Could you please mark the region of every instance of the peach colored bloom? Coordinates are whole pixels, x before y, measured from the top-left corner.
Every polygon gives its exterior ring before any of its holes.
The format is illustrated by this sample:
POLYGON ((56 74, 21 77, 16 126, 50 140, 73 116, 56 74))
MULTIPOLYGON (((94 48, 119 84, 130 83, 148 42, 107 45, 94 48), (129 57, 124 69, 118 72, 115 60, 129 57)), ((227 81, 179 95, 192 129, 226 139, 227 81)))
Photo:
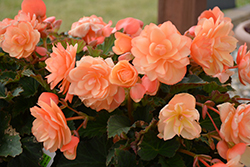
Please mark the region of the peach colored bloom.
POLYGON ((178 136, 180 135, 184 138, 191 140, 199 137, 201 132, 201 128, 198 122, 200 117, 199 112, 195 109, 196 103, 196 102, 195 98, 191 95, 187 93, 181 93, 174 96, 165 107, 162 108, 159 115, 158 129, 159 133, 158 136, 159 138, 163 138, 164 140, 168 140, 172 138, 177 134, 178 136))
POLYGON ((5 33, 7 28, 12 25, 15 21, 14 20, 9 18, 7 18, 3 19, 0 23, 0 35, 1 35, 5 33))
POLYGON ((21 10, 17 13, 19 14, 15 16, 14 20, 19 22, 20 21, 30 22, 34 29, 39 30, 37 31, 42 32, 47 26, 47 24, 43 22, 41 21, 43 20, 37 20, 35 13, 34 15, 30 15, 30 13, 25 13, 25 12, 21 10))
POLYGON ((69 73, 75 66, 76 55, 77 47, 79 45, 75 44, 75 46, 69 45, 67 43, 67 48, 65 49, 62 45, 61 43, 57 43, 56 48, 54 45, 52 49, 54 51, 50 54, 50 58, 49 58, 45 61, 46 65, 46 69, 50 72, 52 73, 47 76, 46 75, 47 81, 50 85, 51 89, 55 89, 53 88, 61 81, 62 81, 59 86, 60 90, 60 92, 66 93, 68 90, 70 83, 67 78, 68 78, 69 73))
POLYGON ((152 96, 154 96, 157 92, 159 88, 160 84, 158 80, 157 79, 153 81, 149 80, 149 78, 145 75, 141 78, 142 84, 145 88, 146 90, 146 94, 148 94, 152 96))
POLYGON ((104 60, 100 57, 83 56, 80 61, 77 61, 75 69, 70 70, 69 77, 71 84, 69 88, 69 93, 79 96, 79 97, 87 107, 89 107, 97 111, 104 109, 110 112, 117 108, 125 99, 125 92, 123 88, 116 85, 110 83, 109 76, 114 65, 112 59, 108 58, 109 59, 104 60))
POLYGON ((140 83, 136 83, 132 88, 131 86, 130 92, 130 96, 133 101, 137 103, 141 101, 141 100, 144 96, 146 92, 146 88, 140 83))
POLYGON ((120 32, 116 32, 115 35, 116 40, 114 42, 114 47, 113 45, 112 49, 114 52, 115 53, 118 55, 125 54, 123 53, 130 52, 131 48, 132 48, 131 43, 132 38, 127 35, 120 32))
POLYGON ((133 63, 140 74, 146 74, 151 81, 157 79, 161 82, 171 85, 176 83, 182 80, 186 73, 186 67, 189 63, 189 58, 191 39, 185 36, 180 35, 180 34, 174 25, 169 21, 168 21, 158 26, 152 23, 146 26, 139 36, 132 39, 132 47, 131 51, 135 58, 134 57, 133 63))
MULTIPOLYGON (((246 152, 247 145, 243 143, 239 143, 235 145, 231 148, 228 147, 224 141, 220 141, 217 145, 217 149, 220 149, 220 147, 223 147, 223 159, 224 157, 227 161, 227 163, 225 164, 222 162, 217 163, 211 167, 244 167, 244 165, 248 165, 246 166, 250 165, 248 163, 250 162, 245 162, 243 158, 243 157, 247 155, 243 155, 249 152, 246 152)), ((248 154, 247 156, 249 156, 248 154)))
POLYGON ((129 18, 122 19, 118 21, 115 27, 114 31, 118 30, 123 29, 123 32, 126 34, 130 35, 132 37, 138 36, 141 32, 142 31, 143 23, 142 21, 131 17, 127 17, 129 18))
POLYGON ((66 119, 63 113, 60 108, 56 105, 54 101, 51 98, 50 102, 50 105, 43 101, 38 101, 38 106, 39 104, 40 108, 36 106, 30 108, 31 114, 33 116, 36 118, 33 123, 32 132, 33 134, 36 138, 38 142, 43 142, 43 145, 45 149, 50 151, 51 152, 55 152, 59 147, 59 149, 64 145, 68 144, 71 140, 71 132, 68 126, 67 125, 66 119))
POLYGON ((112 29, 111 27, 110 27, 112 23, 110 20, 108 24, 105 23, 101 17, 98 17, 94 15, 93 15, 89 17, 84 17, 80 19, 79 20, 78 22, 74 22, 71 27, 71 29, 68 33, 73 36, 83 38, 87 44, 95 40, 97 40, 97 44, 99 44, 103 42, 105 37, 106 37, 110 36, 112 29))
POLYGON ((136 69, 135 69, 133 65, 131 65, 128 61, 124 60, 123 60, 121 61, 120 61, 113 67, 109 77, 110 82, 119 86, 126 87, 132 87, 137 82, 138 78, 138 73, 136 69))
POLYGON ((36 30, 34 30, 31 24, 27 22, 16 22, 16 24, 14 24, 7 28, 6 32, 4 34, 4 40, 2 43, 2 49, 6 52, 12 57, 14 57, 18 59, 23 58, 27 58, 35 49, 37 43, 39 42, 40 38, 40 33, 36 30))
POLYGON ((61 25, 62 21, 63 20, 56 20, 55 16, 50 16, 52 17, 49 17, 44 20, 43 21, 43 22, 48 24, 47 31, 52 32, 57 32, 59 29, 61 25))
POLYGON ((60 150, 62 153, 63 151, 64 156, 68 159, 70 160, 74 160, 76 158, 76 154, 77 148, 79 142, 79 138, 75 136, 71 136, 71 141, 67 144, 62 146, 60 150))
POLYGON ((220 130, 220 133, 223 139, 227 142, 232 142, 236 144, 241 143, 250 143, 250 128, 249 130, 250 122, 250 105, 244 104, 239 105, 236 110, 233 104, 227 102, 217 106, 220 112, 220 118, 222 122, 220 130))
POLYGON ((211 9, 203 11, 199 17, 198 16, 198 20, 201 20, 203 18, 210 19, 208 18, 213 18, 213 19, 215 23, 218 19, 220 21, 218 22, 226 21, 230 21, 231 23, 231 19, 228 17, 224 17, 224 13, 220 10, 220 8, 216 6, 217 7, 214 7, 211 11, 211 9))
POLYGON ((118 57, 118 61, 125 60, 130 61, 135 57, 130 53, 132 52, 127 52, 123 54, 118 57))
POLYGON ((58 104, 59 103, 59 99, 57 95, 53 93, 49 92, 44 92, 39 96, 38 101, 42 101, 49 105, 50 105, 51 99, 53 100, 55 104, 58 104))
POLYGON ((195 37, 192 43, 191 48, 191 56, 195 62, 201 66, 207 75, 211 76, 216 77, 217 74, 222 73, 229 67, 232 67, 234 62, 233 58, 230 54, 236 47, 237 40, 231 35, 232 31, 233 25, 230 21, 224 21, 220 22, 219 18, 215 23, 212 17, 208 19, 203 18, 199 21, 197 26, 195 28, 195 37))
POLYGON ((250 51, 247 52, 247 48, 246 43, 243 45, 239 47, 241 48, 239 48, 236 61, 238 66, 238 74, 240 82, 244 85, 246 85, 246 83, 249 83, 250 85, 250 51))
POLYGON ((44 2, 42 1, 44 0, 23 0, 22 4, 21 5, 22 11, 23 11, 28 14, 29 12, 31 17, 32 16, 35 14, 38 19, 41 20, 42 20, 46 18, 46 6, 44 2))

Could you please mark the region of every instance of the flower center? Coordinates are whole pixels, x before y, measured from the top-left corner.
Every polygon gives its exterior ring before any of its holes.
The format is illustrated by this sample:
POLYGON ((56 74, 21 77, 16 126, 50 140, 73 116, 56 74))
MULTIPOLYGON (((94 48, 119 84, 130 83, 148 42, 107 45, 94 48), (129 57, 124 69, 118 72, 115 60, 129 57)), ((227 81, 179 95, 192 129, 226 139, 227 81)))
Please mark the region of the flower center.
POLYGON ((166 54, 167 50, 163 44, 159 44, 155 47, 154 52, 158 55, 162 55, 166 54))

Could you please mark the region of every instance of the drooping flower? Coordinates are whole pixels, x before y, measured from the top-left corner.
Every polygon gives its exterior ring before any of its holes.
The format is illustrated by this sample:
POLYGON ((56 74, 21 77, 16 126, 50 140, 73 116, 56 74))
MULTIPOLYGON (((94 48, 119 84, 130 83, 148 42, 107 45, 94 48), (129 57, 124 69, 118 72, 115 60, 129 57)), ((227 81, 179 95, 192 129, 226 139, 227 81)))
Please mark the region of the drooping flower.
POLYGON ((70 160, 74 160, 76 158, 76 154, 77 148, 79 142, 79 138, 75 136, 72 135, 71 137, 71 141, 67 144, 62 146, 60 150, 62 153, 63 151, 64 156, 68 159, 70 160))
POLYGON ((148 94, 152 96, 154 96, 157 92, 159 88, 160 84, 158 80, 157 79, 153 81, 149 80, 149 77, 148 79, 147 75, 145 75, 141 78, 142 84, 145 88, 146 90, 146 94, 148 94))
POLYGON ((220 130, 220 132, 222 136, 226 142, 232 142, 236 144, 241 143, 250 143, 250 132, 249 128, 250 124, 250 105, 244 104, 239 105, 236 110, 233 104, 227 102, 217 106, 220 112, 220 118, 222 122, 220 130))
POLYGON ((135 102, 137 103, 141 101, 141 100, 144 96, 146 92, 146 88, 140 83, 136 83, 132 88, 131 86, 130 93, 129 91, 131 99, 135 102))
POLYGON ((130 17, 127 18, 123 19, 122 19, 118 21, 116 25, 114 30, 112 31, 116 31, 122 29, 123 29, 123 33, 127 34, 132 37, 136 37, 137 36, 141 33, 143 25, 143 22, 140 20, 130 17))
POLYGON ((195 98, 191 95, 187 93, 181 93, 174 96, 165 107, 162 108, 159 115, 158 129, 159 133, 158 136, 159 138, 163 138, 164 140, 168 140, 172 138, 176 135, 180 136, 180 135, 184 138, 191 140, 199 137, 201 132, 201 128, 198 122, 199 120, 199 113, 195 108, 196 102, 195 98))
MULTIPOLYGON (((69 45, 67 43, 67 47, 66 49, 61 45, 63 44, 59 43, 51 49, 54 51, 50 54, 50 58, 49 58, 45 61, 46 65, 46 69, 50 72, 52 73, 47 76, 46 75, 47 81, 50 85, 51 90, 52 89, 56 88, 54 87, 59 84, 60 91, 58 92, 62 92, 64 94, 68 91, 70 83, 68 80, 68 76, 70 71, 71 70, 75 67, 75 63, 77 47, 79 45, 75 44, 75 46, 69 45), (60 84, 58 83, 61 82, 60 84)), ((68 100, 71 101, 71 97, 70 96, 68 100)))
MULTIPOLYGON (((244 167, 244 165, 248 165, 246 166, 250 165, 248 164, 249 162, 246 164, 246 162, 244 158, 242 158, 246 155, 243 155, 249 152, 246 152, 247 145, 244 143, 239 143, 235 145, 231 148, 227 147, 226 143, 224 141, 220 141, 217 145, 217 148, 218 150, 223 149, 223 155, 222 157, 227 160, 227 163, 219 162, 213 165, 212 167, 244 167), (224 148, 219 148, 222 147, 224 148)), ((221 153, 220 150, 219 153, 221 153)))
POLYGON ((6 52, 12 57, 14 57, 18 59, 22 58, 26 58, 30 56, 30 55, 35 49, 37 43, 39 42, 40 38, 40 34, 37 30, 33 29, 32 25, 28 22, 26 22, 20 21, 22 22, 17 22, 14 24, 13 24, 7 28, 5 33, 4 34, 4 39, 2 43, 2 49, 6 52))
POLYGON ((42 101, 48 104, 49 106, 51 102, 51 98, 53 100, 55 104, 58 104, 59 103, 59 99, 57 95, 53 93, 49 92, 44 92, 39 96, 38 101, 42 101))
POLYGON ((50 99, 50 104, 48 104, 42 100, 38 101, 38 105, 41 107, 35 106, 31 108, 30 107, 31 115, 36 118, 33 123, 32 130, 33 135, 35 136, 38 142, 43 142, 43 145, 45 149, 51 151, 49 152, 54 152, 58 149, 59 149, 64 145, 68 144, 71 140, 71 132, 68 126, 67 125, 66 119, 63 113, 53 100, 54 99, 50 99))
POLYGON ((115 35, 116 40, 114 42, 114 47, 113 45, 112 49, 114 52, 115 53, 119 55, 123 54, 127 52, 130 52, 131 48, 132 48, 131 43, 132 38, 125 34, 120 32, 116 32, 115 35))
POLYGON ((247 52, 247 48, 246 43, 243 45, 239 47, 241 48, 239 48, 236 61, 238 66, 238 74, 240 82, 244 85, 246 85, 246 83, 249 83, 250 85, 250 51, 247 52))
POLYGON ((138 79, 138 73, 134 66, 130 64, 127 60, 124 60, 120 61, 113 67, 109 77, 110 82, 119 86, 126 87, 130 87, 134 86, 138 79))
POLYGON ((91 108, 97 111, 104 109, 110 112, 117 108, 125 99, 125 93, 123 88, 116 85, 110 83, 109 78, 110 73, 113 66, 114 66, 113 61, 109 58, 104 60, 100 57, 83 56, 81 60, 76 62, 76 67, 70 71, 69 76, 71 84, 69 88, 69 93, 76 95, 81 99, 86 106, 91 108))
POLYGON ((3 19, 0 23, 0 35, 1 35, 5 33, 7 28, 12 25, 15 21, 14 20, 9 18, 7 18, 3 19))
POLYGON ((110 20, 108 24, 105 23, 101 17, 98 17, 94 15, 93 15, 89 17, 84 17, 80 19, 79 20, 78 22, 74 22, 71 27, 71 29, 68 33, 73 36, 83 38, 87 44, 88 44, 93 41, 97 40, 97 44, 99 44, 103 42, 105 37, 111 36, 110 35, 112 31, 112 28, 110 27, 112 23, 110 20))
POLYGON ((23 11, 28 14, 29 13, 32 18, 34 14, 35 14, 37 18, 42 20, 46 18, 46 6, 44 2, 42 1, 44 0, 23 0, 22 4, 21 5, 22 11, 23 11))
POLYGON ((233 58, 230 54, 236 47, 237 40, 232 36, 232 31, 233 25, 230 19, 225 18, 221 18, 221 13, 217 11, 216 17, 213 12, 209 12, 206 14, 202 15, 197 25, 194 30, 195 36, 192 43, 191 48, 191 56, 195 62, 201 66, 207 75, 215 77, 219 76, 220 82, 224 82, 225 78, 228 78, 229 73, 225 73, 226 69, 233 66, 233 58))
POLYGON ((171 85, 181 81, 186 73, 186 67, 189 63, 189 58, 191 39, 185 36, 180 35, 180 34, 174 25, 169 21, 168 21, 158 26, 152 23, 145 26, 144 30, 140 34, 140 35, 132 39, 132 47, 131 51, 135 58, 134 57, 133 63, 140 74, 146 74, 151 81, 158 79, 160 82, 171 85))

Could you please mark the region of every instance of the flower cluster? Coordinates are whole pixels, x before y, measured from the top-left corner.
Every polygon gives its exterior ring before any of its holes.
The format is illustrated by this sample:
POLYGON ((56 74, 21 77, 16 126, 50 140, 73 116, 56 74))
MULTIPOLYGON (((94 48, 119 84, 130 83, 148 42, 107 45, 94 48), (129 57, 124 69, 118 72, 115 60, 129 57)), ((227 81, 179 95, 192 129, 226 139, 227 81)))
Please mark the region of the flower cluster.
MULTIPOLYGON (((83 17, 73 23, 71 29, 66 33, 57 34, 61 21, 46 15, 46 6, 42 0, 23 0, 20 10, 14 19, 5 19, 0 22, 0 45, 1 49, 0 78, 0 99, 0 103, 8 107, 0 107, 0 111, 4 115, 6 111, 10 111, 13 120, 3 119, 4 128, 14 126, 22 136, 33 135, 38 142, 43 143, 43 147, 51 152, 56 152, 71 160, 75 160, 84 166, 88 159, 94 159, 99 156, 95 150, 105 152, 105 163, 101 160, 100 164, 108 166, 118 166, 124 162, 121 157, 129 158, 129 166, 138 165, 171 164, 183 154, 189 155, 193 162, 193 166, 197 166, 201 163, 206 166, 250 166, 248 156, 250 149, 250 105, 238 102, 248 98, 230 97, 227 92, 232 90, 230 77, 235 73, 231 69, 237 68, 240 81, 243 85, 250 84, 250 60, 246 45, 239 47, 236 62, 231 54, 237 47, 237 40, 233 35, 231 19, 225 16, 218 7, 205 11, 199 16, 197 25, 193 26, 182 35, 170 21, 157 25, 152 23, 144 26, 142 21, 130 17, 120 20, 112 28, 112 21, 105 23, 102 18, 97 16, 83 17), (34 123, 27 128, 25 123, 20 126, 15 125, 16 117, 24 113, 32 116, 29 121, 34 123), (15 109, 20 108, 20 103, 24 111, 16 114, 15 109), (77 154, 83 154, 84 160, 77 159, 77 154), (31 101, 27 106, 23 103, 26 99, 31 101), (91 151, 91 158, 84 152, 91 151), (32 134, 25 130, 30 128, 32 134)), ((188 158, 181 159, 180 166, 186 163, 190 163, 188 158)), ((71 163, 58 156, 58 163, 71 163)), ((9 156, 0 152, 0 156, 9 156)))

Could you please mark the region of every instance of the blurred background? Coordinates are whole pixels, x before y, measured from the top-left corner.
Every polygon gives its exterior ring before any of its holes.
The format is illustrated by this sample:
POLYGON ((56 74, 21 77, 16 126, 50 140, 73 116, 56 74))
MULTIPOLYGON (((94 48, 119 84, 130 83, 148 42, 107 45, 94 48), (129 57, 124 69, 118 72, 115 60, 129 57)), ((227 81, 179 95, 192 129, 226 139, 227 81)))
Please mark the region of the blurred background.
MULTIPOLYGON (((142 20, 145 26, 150 23, 157 23, 158 5, 158 0, 125 0, 127 1, 121 0, 44 0, 47 7, 47 17, 54 16, 58 19, 62 19, 62 24, 60 32, 64 31, 68 31, 70 28, 72 23, 78 21, 81 17, 85 16, 89 16, 94 14, 99 17, 102 17, 107 24, 111 19, 113 23, 112 26, 115 26, 116 22, 121 19, 128 17, 133 17, 142 20)), ((17 14, 21 7, 22 0, 0 0, 0 10, 1 12, 0 17, 0 21, 6 18, 13 18, 17 14)), ((250 3, 250 0, 235 0, 235 8, 240 7, 250 3)))

